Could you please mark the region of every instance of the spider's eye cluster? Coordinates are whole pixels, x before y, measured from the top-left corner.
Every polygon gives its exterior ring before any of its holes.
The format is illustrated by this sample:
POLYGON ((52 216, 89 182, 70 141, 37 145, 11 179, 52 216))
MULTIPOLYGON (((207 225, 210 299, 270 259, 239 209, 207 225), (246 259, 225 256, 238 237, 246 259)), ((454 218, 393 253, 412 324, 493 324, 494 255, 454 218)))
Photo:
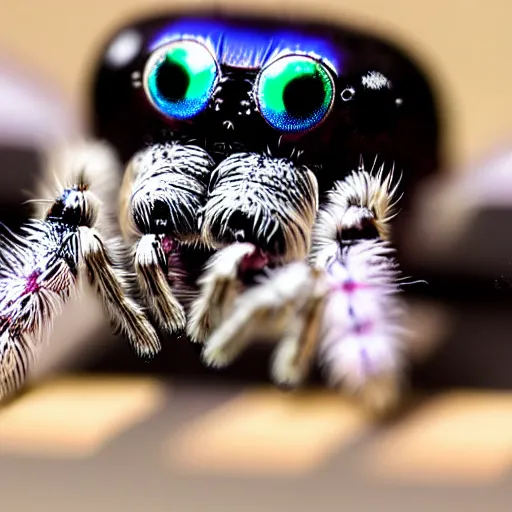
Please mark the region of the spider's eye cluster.
MULTIPOLYGON (((254 83, 253 98, 261 115, 274 129, 287 133, 296 133, 310 130, 323 121, 331 109, 335 96, 335 86, 333 74, 328 67, 315 58, 305 55, 292 54, 281 57, 264 67, 258 75, 254 83)), ((206 46, 196 40, 178 40, 170 43, 156 50, 150 57, 145 67, 144 76, 144 90, 149 100, 158 111, 167 117, 181 120, 190 119, 205 110, 215 89, 220 73, 220 68, 214 56, 206 46)))
POLYGON ((271 126, 283 132, 300 132, 308 130, 320 123, 330 111, 334 98, 334 83, 331 73, 322 63, 308 56, 296 55, 279 58, 261 71, 256 84, 256 98, 261 114, 271 126))
POLYGON ((144 86, 146 94, 151 103, 163 114, 169 117, 177 119, 188 119, 196 115, 205 109, 215 86, 218 76, 218 67, 215 59, 208 49, 201 43, 190 40, 181 40, 169 44, 155 51, 146 64, 144 75, 144 86))

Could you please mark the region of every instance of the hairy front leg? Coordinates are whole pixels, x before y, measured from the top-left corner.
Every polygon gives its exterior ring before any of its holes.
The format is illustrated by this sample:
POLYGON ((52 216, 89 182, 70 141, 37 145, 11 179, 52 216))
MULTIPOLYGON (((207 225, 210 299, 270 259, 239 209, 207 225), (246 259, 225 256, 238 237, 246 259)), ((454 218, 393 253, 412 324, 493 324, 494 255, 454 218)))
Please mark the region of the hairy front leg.
POLYGON ((296 308, 296 312, 294 316, 288 323, 283 336, 274 352, 272 359, 271 376, 276 383, 282 386, 294 388, 302 384, 308 375, 317 351, 320 335, 327 291, 323 273, 317 269, 311 269, 311 287, 307 290, 308 296, 303 299, 301 306, 296 308))
POLYGON ((385 413, 393 409, 399 402, 404 364, 404 307, 399 298, 398 271, 392 250, 386 242, 377 241, 362 241, 345 249, 339 254, 326 258, 324 266, 329 289, 322 321, 322 333, 319 344, 320 363, 326 372, 329 384, 334 387, 338 387, 359 398, 364 405, 375 413, 385 413))
POLYGON ((53 318, 58 314, 75 289, 77 276, 77 268, 72 259, 61 248, 65 248, 69 239, 69 233, 61 233, 51 225, 41 221, 33 221, 25 227, 22 237, 6 230, 0 237, 0 398, 17 390, 23 383, 36 354, 51 330, 53 318))
POLYGON ((403 329, 403 305, 399 298, 399 274, 393 251, 387 241, 390 235, 390 221, 396 213, 398 183, 393 184, 393 172, 385 176, 382 167, 375 173, 367 172, 362 168, 334 186, 319 214, 313 233, 311 262, 314 267, 323 269, 330 289, 324 308, 319 353, 320 363, 327 372, 329 383, 359 397, 368 408, 377 413, 383 413, 392 409, 398 402, 404 362, 402 353, 403 329))
POLYGON ((249 343, 259 338, 278 340, 282 338, 290 324, 296 319, 296 315, 306 303, 315 284, 315 277, 306 263, 296 262, 285 266, 274 271, 260 283, 248 289, 235 300, 231 313, 210 336, 207 340, 203 353, 203 359, 209 365, 215 367, 222 367, 231 363, 249 343))
POLYGON ((139 355, 151 357, 161 349, 158 336, 134 296, 133 279, 125 260, 125 248, 121 242, 115 220, 110 215, 115 198, 105 194, 107 189, 100 186, 99 195, 94 192, 100 184, 112 185, 120 175, 119 164, 114 154, 103 144, 90 143, 66 149, 64 157, 55 169, 53 199, 45 202, 46 208, 39 211, 40 218, 31 220, 23 227, 21 235, 6 232, 0 239, 0 357, 1 369, 0 394, 10 393, 22 384, 32 352, 47 336, 51 330, 53 320, 77 288, 78 280, 85 276, 93 286, 105 305, 108 319, 125 334, 139 355), (93 251, 90 233, 97 247, 93 251))

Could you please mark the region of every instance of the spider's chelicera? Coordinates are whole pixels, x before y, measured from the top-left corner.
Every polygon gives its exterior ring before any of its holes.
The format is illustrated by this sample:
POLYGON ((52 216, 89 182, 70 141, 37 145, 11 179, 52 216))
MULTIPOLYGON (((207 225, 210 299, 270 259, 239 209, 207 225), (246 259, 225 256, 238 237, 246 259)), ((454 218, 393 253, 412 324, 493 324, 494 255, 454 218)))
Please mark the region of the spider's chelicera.
POLYGON ((141 357, 154 357, 162 348, 156 329, 170 333, 186 331, 191 341, 204 344, 203 359, 207 365, 220 366, 230 363, 247 343, 263 335, 279 343, 272 365, 272 378, 281 385, 296 386, 303 382, 316 356, 327 370, 330 383, 359 394, 372 408, 387 409, 397 401, 402 365, 398 272, 390 244, 390 224, 401 189, 393 170, 404 144, 395 141, 394 132, 409 133, 400 123, 407 101, 391 77, 374 65, 354 66, 357 55, 332 36, 269 26, 260 32, 249 24, 188 17, 139 29, 144 43, 138 54, 115 64, 109 51, 100 75, 99 112, 104 118, 108 142, 118 151, 125 168, 107 143, 93 142, 66 149, 65 156, 51 167, 60 184, 38 218, 31 221, 20 235, 5 233, 0 244, 0 394, 12 392, 22 383, 32 353, 49 329, 53 318, 81 280, 88 281, 98 293, 112 322, 123 332, 141 357))

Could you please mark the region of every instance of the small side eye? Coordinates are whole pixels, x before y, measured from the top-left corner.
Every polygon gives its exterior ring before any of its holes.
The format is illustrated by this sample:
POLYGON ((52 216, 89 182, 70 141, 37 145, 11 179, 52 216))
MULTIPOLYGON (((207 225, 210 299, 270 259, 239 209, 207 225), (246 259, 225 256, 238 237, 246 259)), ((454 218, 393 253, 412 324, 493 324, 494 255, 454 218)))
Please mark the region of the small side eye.
POLYGON ((191 40, 176 41, 156 50, 149 58, 145 67, 143 78, 143 84, 146 95, 153 106, 164 115, 168 117, 182 120, 191 118, 203 111, 207 106, 218 77, 218 68, 216 60, 209 50, 201 43, 191 40))
POLYGON ((340 94, 342 101, 347 102, 354 100, 355 92, 354 88, 350 87, 345 87, 340 94))
POLYGON ((350 111, 355 124, 358 129, 366 133, 377 133, 385 131, 392 127, 398 113, 398 109, 402 104, 402 99, 397 96, 392 81, 380 72, 371 70, 358 76, 350 77, 348 79, 349 84, 343 89, 340 95, 341 100, 346 103, 346 108, 350 111))
POLYGON ((334 100, 334 82, 331 73, 322 63, 311 57, 300 55, 289 55, 275 61, 261 71, 256 82, 255 95, 259 110, 269 125, 282 132, 300 132, 312 129, 325 119, 331 108, 334 100))

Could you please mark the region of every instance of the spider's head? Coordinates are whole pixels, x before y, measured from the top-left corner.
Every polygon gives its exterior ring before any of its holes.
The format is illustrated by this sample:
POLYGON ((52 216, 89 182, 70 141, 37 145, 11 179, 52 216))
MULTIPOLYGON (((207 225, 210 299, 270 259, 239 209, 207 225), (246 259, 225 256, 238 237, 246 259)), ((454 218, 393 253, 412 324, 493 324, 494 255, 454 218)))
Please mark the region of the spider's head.
POLYGON ((290 251, 301 255, 308 242, 303 241, 311 208, 322 201, 325 192, 359 165, 361 156, 367 162, 379 158, 378 164, 394 165, 404 173, 402 184, 406 202, 412 195, 407 192, 420 178, 438 167, 438 119, 430 87, 418 68, 398 49, 369 35, 355 32, 342 26, 206 12, 178 14, 139 20, 117 32, 106 45, 94 79, 94 133, 112 143, 126 163, 138 151, 149 144, 190 139, 205 151, 214 163, 207 173, 211 175, 201 209, 204 233, 217 247, 238 239, 256 242, 260 248, 278 253, 290 251), (300 164, 290 154, 300 154, 300 164), (314 170, 315 184, 307 169, 314 170))

